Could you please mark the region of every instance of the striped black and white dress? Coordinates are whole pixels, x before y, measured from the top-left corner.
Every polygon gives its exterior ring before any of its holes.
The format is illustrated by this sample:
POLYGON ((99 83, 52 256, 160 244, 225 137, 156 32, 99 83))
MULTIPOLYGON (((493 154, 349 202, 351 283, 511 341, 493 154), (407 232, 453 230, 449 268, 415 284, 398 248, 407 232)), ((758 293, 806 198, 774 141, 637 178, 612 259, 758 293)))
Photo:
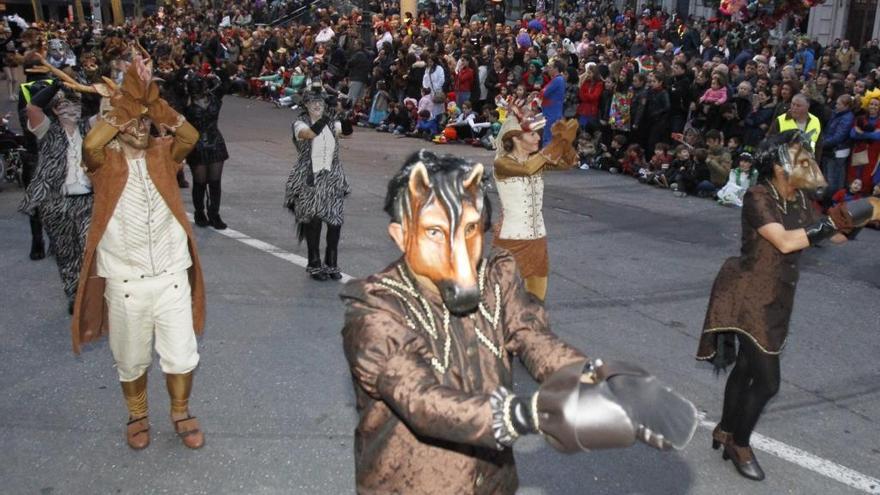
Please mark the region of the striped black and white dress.
MULTIPOLYGON (((45 131, 33 129, 38 136, 38 163, 32 180, 26 190, 24 198, 18 210, 28 215, 39 214, 51 243, 51 247, 57 262, 65 293, 70 301, 74 299, 84 252, 87 233, 90 225, 93 200, 93 194, 68 194, 65 188, 68 172, 68 155, 69 139, 66 132, 57 120, 47 117, 48 127, 45 131)), ((79 125, 80 138, 85 137, 90 126, 84 118, 79 125)))
POLYGON ((300 130, 309 128, 313 123, 307 114, 304 114, 292 124, 293 140, 298 152, 298 159, 291 170, 286 185, 285 206, 291 209, 297 222, 301 224, 308 223, 317 218, 330 225, 339 226, 343 225, 343 207, 344 199, 350 191, 339 157, 338 135, 341 131, 341 124, 334 119, 330 125, 324 127, 319 135, 309 140, 301 140, 296 137, 300 130))

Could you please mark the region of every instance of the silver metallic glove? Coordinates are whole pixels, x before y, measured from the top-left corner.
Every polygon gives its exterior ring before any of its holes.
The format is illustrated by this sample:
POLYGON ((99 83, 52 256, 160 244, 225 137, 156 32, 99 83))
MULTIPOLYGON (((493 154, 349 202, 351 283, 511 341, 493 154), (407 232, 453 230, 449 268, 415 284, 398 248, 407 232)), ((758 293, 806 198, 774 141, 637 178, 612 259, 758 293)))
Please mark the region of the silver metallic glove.
POLYGON ((562 368, 548 378, 540 387, 536 403, 538 428, 554 448, 566 453, 603 449, 629 447, 638 440, 660 450, 681 449, 690 441, 697 427, 696 408, 689 401, 662 384, 645 370, 629 363, 596 361, 595 367, 585 360, 562 368))

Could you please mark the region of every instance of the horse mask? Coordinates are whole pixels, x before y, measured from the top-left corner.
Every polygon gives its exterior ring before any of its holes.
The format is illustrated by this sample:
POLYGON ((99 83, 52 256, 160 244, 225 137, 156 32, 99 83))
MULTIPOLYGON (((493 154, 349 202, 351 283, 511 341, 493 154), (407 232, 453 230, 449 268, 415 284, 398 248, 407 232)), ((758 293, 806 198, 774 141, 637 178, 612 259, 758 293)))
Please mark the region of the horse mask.
POLYGON ((815 196, 821 196, 824 190, 828 185, 817 163, 809 136, 801 131, 793 130, 780 134, 781 143, 771 143, 776 145, 776 157, 778 165, 781 166, 791 186, 815 196))
POLYGON ((460 315, 472 312, 480 302, 477 273, 483 247, 483 235, 490 225, 491 212, 483 181, 484 169, 481 164, 473 164, 450 155, 440 156, 424 150, 411 156, 389 184, 384 210, 393 218, 388 232, 401 250, 410 271, 420 279, 430 281, 438 290, 447 309, 452 313, 460 315))

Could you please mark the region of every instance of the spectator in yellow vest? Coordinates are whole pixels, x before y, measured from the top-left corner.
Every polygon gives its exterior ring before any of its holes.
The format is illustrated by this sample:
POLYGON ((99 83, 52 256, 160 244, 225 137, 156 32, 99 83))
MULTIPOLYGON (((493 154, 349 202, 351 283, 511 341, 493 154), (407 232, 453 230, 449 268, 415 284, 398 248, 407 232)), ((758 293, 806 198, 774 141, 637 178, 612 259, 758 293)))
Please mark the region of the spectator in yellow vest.
POLYGON ((821 134, 821 124, 818 118, 809 112, 809 100, 804 94, 800 93, 792 97, 789 111, 776 118, 768 132, 768 137, 789 130, 799 129, 808 135, 818 161, 821 148, 816 146, 819 141, 821 134))

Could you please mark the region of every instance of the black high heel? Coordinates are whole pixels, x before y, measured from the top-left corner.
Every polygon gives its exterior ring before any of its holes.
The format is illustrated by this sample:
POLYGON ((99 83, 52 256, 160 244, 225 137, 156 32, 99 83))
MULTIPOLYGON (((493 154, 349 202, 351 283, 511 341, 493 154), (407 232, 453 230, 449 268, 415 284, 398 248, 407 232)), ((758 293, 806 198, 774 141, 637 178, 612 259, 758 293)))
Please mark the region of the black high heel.
POLYGON ((722 457, 725 460, 731 460, 739 474, 744 477, 756 481, 761 481, 765 479, 765 474, 754 455, 753 450, 749 446, 743 447, 739 446, 732 442, 725 445, 722 457))

